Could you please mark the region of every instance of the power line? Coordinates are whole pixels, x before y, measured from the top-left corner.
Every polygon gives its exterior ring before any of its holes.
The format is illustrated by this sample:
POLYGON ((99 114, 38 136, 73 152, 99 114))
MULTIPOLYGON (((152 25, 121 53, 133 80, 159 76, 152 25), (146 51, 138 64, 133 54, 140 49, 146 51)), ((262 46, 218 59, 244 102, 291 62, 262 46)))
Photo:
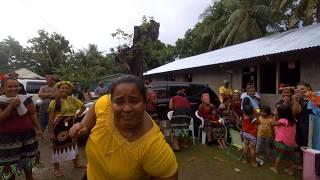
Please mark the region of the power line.
MULTIPOLYGON (((53 31, 62 35, 63 34, 59 31, 52 25, 38 12, 36 8, 34 8, 28 4, 25 0, 20 0, 22 3, 36 15, 46 24, 48 25, 46 26, 49 26, 53 31)), ((76 49, 80 49, 76 46, 74 45, 70 45, 76 48, 76 49)))

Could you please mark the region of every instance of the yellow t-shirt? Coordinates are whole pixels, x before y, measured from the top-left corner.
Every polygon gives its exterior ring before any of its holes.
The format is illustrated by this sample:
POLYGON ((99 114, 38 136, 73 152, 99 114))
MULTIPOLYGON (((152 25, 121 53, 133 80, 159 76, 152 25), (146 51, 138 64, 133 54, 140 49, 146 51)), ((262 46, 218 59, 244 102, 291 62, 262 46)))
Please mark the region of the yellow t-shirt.
POLYGON ((74 97, 70 96, 69 96, 65 99, 60 99, 61 101, 61 109, 60 111, 55 111, 55 104, 56 106, 56 102, 55 100, 51 100, 51 101, 48 108, 48 112, 53 111, 56 113, 56 116, 75 116, 78 109, 80 109, 85 106, 84 105, 80 100, 74 97))
POLYGON ((144 135, 134 142, 129 142, 124 138, 121 135, 114 125, 110 95, 104 95, 95 103, 96 125, 92 130, 86 146, 86 153, 88 161, 87 174, 89 180, 97 180, 104 179, 102 180, 115 179, 130 179, 130 180, 147 178, 147 175, 155 177, 165 178, 174 175, 177 170, 177 164, 175 156, 173 152, 165 140, 155 122, 152 128, 144 135))
POLYGON ((232 90, 229 86, 229 88, 224 88, 226 87, 222 86, 219 88, 219 92, 220 94, 231 95, 233 94, 232 90))
POLYGON ((273 121, 273 118, 272 117, 262 118, 264 117, 259 117, 258 120, 259 120, 258 131, 257 136, 260 137, 264 137, 264 138, 268 137, 272 137, 273 135, 273 130, 271 125, 273 121))

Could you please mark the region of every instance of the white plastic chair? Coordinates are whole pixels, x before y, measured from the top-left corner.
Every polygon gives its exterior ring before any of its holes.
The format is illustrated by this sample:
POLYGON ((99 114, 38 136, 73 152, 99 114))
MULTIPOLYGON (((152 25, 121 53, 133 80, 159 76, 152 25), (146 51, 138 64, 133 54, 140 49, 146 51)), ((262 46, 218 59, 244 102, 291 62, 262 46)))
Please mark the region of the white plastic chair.
MULTIPOLYGON (((190 122, 189 129, 192 133, 193 146, 194 144, 195 146, 195 142, 194 129, 194 122, 192 117, 190 117, 190 122)), ((172 118, 173 111, 169 111, 167 114, 168 119, 171 120, 172 118)))
MULTIPOLYGON (((201 140, 202 144, 206 144, 206 139, 207 137, 206 132, 204 128, 204 118, 199 115, 199 111, 196 111, 195 114, 197 118, 201 120, 201 124, 200 124, 198 133, 198 137, 200 140, 200 132, 201 134, 201 140)), ((227 129, 224 123, 225 123, 223 118, 219 118, 219 122, 224 126, 225 130, 225 140, 227 140, 227 129)))
POLYGON ((201 124, 199 126, 198 137, 200 140, 200 132, 201 134, 201 140, 202 144, 206 144, 206 135, 207 137, 206 132, 204 129, 204 119, 200 116, 198 111, 196 111, 195 114, 196 117, 201 120, 201 124))

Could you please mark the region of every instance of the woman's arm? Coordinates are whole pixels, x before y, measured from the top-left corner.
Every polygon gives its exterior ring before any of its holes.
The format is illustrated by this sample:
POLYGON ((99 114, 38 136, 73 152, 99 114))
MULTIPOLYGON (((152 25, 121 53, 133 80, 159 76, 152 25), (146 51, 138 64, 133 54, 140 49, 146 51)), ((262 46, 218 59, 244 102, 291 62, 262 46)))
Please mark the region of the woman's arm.
POLYGON ((85 134, 95 126, 96 122, 95 105, 94 103, 87 112, 81 122, 74 124, 71 128, 69 132, 69 134, 72 138, 80 136, 85 134))
POLYGON ((51 141, 55 140, 54 139, 54 124, 55 116, 56 116, 54 111, 50 111, 49 114, 48 130, 49 136, 51 141))
POLYGON ((277 122, 272 122, 271 125, 274 126, 283 126, 284 124, 280 122, 276 121, 277 122))
POLYGON ((299 102, 295 96, 291 99, 293 99, 292 108, 292 112, 294 117, 301 113, 301 106, 299 102))
POLYGON ((1 123, 7 120, 11 113, 14 108, 18 106, 21 102, 19 98, 13 97, 15 98, 11 98, 9 104, 4 110, 0 109, 0 123, 1 123))
POLYGON ((169 109, 172 110, 173 108, 173 101, 171 97, 169 104, 169 109))
POLYGON ((36 131, 39 138, 43 138, 43 131, 41 126, 40 123, 36 110, 36 108, 33 103, 29 105, 31 116, 33 124, 35 127, 37 131, 36 131))
POLYGON ((178 170, 173 176, 165 178, 150 178, 150 180, 178 180, 178 170))

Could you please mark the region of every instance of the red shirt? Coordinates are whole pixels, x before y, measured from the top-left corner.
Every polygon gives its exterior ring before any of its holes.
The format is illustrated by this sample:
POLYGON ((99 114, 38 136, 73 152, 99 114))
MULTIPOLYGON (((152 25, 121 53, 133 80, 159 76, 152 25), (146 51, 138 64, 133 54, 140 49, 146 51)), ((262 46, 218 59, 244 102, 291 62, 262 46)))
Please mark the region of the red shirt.
MULTIPOLYGON (((33 128, 32 120, 30 111, 31 112, 34 111, 32 104, 25 105, 28 110, 27 114, 23 115, 25 116, 21 116, 17 113, 16 109, 13 109, 10 115, 6 120, 1 123, 0 124, 0 133, 14 133, 25 132, 25 131, 33 128)), ((6 108, 7 105, 1 104, 0 105, 0 109, 1 107, 2 111, 6 108)))
POLYGON ((257 125, 255 123, 251 123, 249 117, 245 116, 243 116, 243 124, 242 122, 243 126, 242 127, 243 131, 252 135, 255 137, 257 137, 257 125))
POLYGON ((156 106, 157 96, 155 92, 153 91, 149 91, 147 94, 147 104, 146 108, 147 112, 152 112, 156 111, 156 106))
POLYGON ((217 121, 220 119, 217 116, 212 113, 212 111, 215 109, 209 105, 205 104, 201 104, 199 108, 199 115, 205 119, 206 120, 213 121, 217 121))
POLYGON ((174 110, 178 108, 191 108, 191 104, 190 103, 187 99, 187 98, 180 96, 175 96, 173 97, 172 98, 173 108, 174 110))

